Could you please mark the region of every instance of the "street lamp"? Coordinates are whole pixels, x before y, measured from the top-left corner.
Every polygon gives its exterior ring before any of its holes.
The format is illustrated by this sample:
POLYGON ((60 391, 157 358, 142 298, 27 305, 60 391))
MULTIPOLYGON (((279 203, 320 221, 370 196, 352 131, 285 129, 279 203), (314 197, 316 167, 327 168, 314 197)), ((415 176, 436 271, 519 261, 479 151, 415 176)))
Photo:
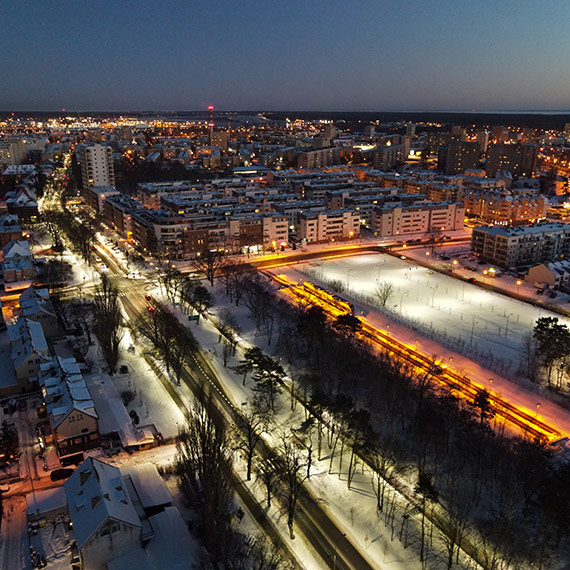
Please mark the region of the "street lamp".
POLYGON ((522 283, 521 279, 516 281, 517 289, 517 294, 519 294, 520 290, 520 286, 522 283))
POLYGON ((400 302, 400 313, 402 313, 402 306, 403 296, 405 295, 407 296, 409 292, 407 291, 401 293, 400 302))
POLYGON ((506 316, 506 321, 505 334, 505 338, 507 338, 508 330, 509 320, 511 315, 512 317, 513 313, 512 312, 507 315, 506 316))
POLYGON ((470 342, 469 345, 472 346, 472 344, 474 332, 475 325, 478 324, 478 321, 473 320, 471 332, 470 338, 470 342))

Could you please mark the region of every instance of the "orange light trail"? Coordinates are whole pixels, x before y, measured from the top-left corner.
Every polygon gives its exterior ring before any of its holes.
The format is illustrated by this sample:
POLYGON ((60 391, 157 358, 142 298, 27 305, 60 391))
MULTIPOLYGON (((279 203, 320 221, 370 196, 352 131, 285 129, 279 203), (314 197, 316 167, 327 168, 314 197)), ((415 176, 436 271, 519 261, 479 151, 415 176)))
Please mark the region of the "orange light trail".
MULTIPOLYGON (((360 318, 362 327, 358 335, 377 347, 388 351, 388 353, 411 365, 418 373, 431 373, 434 380, 447 389, 454 390, 462 399, 472 402, 479 393, 486 388, 451 369, 448 365, 440 363, 419 351, 415 346, 410 346, 396 339, 384 331, 373 326, 360 318)), ((497 416, 509 422, 525 433, 550 442, 562 438, 562 433, 555 427, 537 418, 536 414, 525 408, 509 402, 493 391, 487 390, 491 407, 497 416)), ((304 304, 310 304, 321 307, 328 317, 334 319, 341 315, 351 312, 352 308, 348 302, 333 295, 310 282, 297 283, 282 275, 270 275, 274 280, 282 286, 282 292, 287 296, 304 304)))

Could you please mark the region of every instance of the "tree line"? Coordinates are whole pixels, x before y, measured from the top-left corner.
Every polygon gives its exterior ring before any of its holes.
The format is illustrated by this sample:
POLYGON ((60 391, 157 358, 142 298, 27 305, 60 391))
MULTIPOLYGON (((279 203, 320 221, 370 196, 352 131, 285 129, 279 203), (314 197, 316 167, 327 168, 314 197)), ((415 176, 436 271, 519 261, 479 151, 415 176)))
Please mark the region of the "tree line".
MULTIPOLYGON (((391 536, 406 541, 410 513, 397 514, 393 489, 399 487, 401 479, 412 467, 417 475, 412 503, 421 515, 421 531, 418 546, 423 562, 428 558, 426 547, 434 531, 447 550, 447 568, 457 563, 460 543, 489 570, 532 564, 543 569, 561 546, 568 547, 570 511, 570 500, 563 493, 561 483, 568 470, 555 461, 552 450, 542 441, 526 437, 510 437, 493 416, 486 393, 482 392, 475 401, 467 402, 457 390, 442 389, 437 382, 435 369, 420 375, 387 354, 377 352, 358 338, 358 320, 348 315, 332 323, 318 307, 296 307, 278 300, 271 286, 259 276, 250 273, 242 296, 258 334, 277 339, 272 346, 275 354, 287 363, 296 396, 306 405, 317 459, 327 455, 331 471, 335 456, 339 472, 345 470, 349 487, 358 464, 363 461, 374 467, 378 513, 391 528, 391 536), (350 448, 348 464, 342 465, 346 445, 350 448)), ((238 369, 240 373, 266 374, 263 355, 248 350, 238 369)), ((271 381, 271 389, 252 377, 267 402, 271 402, 271 390, 281 389, 282 383, 271 381)))

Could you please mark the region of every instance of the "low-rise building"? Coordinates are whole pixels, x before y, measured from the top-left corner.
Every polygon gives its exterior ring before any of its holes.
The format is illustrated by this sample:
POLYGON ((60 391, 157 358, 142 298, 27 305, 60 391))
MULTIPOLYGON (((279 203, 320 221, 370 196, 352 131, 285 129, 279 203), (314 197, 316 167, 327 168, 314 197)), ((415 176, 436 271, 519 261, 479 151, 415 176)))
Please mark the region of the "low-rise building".
POLYGON ((38 218, 38 203, 33 189, 25 185, 23 185, 10 192, 6 193, 5 199, 8 213, 17 215, 21 221, 36 222, 38 218))
POLYGON ((120 193, 114 187, 106 186, 89 186, 91 185, 85 187, 83 191, 86 203, 98 213, 103 213, 104 209, 104 205, 106 198, 119 195, 120 193))
POLYGON ((10 325, 7 330, 10 341, 12 362, 19 384, 24 390, 35 389, 38 384, 38 378, 42 363, 43 364, 50 361, 48 346, 44 333, 40 324, 30 319, 22 318, 17 321, 14 325, 10 325))
POLYGON ((47 339, 53 339, 59 334, 59 323, 50 298, 48 289, 36 289, 32 286, 30 286, 22 292, 19 297, 19 307, 16 312, 20 318, 27 318, 39 322, 47 339))
POLYGON ((128 239, 132 238, 133 230, 132 214, 136 211, 143 209, 143 206, 137 201, 123 194, 115 194, 107 197, 103 204, 103 213, 107 224, 122 235, 128 239))
POLYGON ((119 469, 96 459, 88 458, 76 470, 64 485, 70 515, 83 566, 92 570, 106 570, 108 563, 115 558, 138 549, 152 537, 152 530, 146 517, 141 518, 132 499, 128 493, 119 469))
POLYGON ((154 465, 149 463, 119 469, 100 460, 87 458, 63 485, 69 514, 83 568, 91 570, 118 570, 137 568, 143 570, 178 569, 187 568, 191 560, 195 558, 195 545, 179 512, 173 505, 172 497, 154 465))
POLYGON ((28 241, 12 240, 3 247, 1 253, 1 264, 3 276, 3 280, 5 284, 20 283, 26 283, 33 279, 36 275, 36 271, 33 262, 33 255, 30 250, 28 241))
POLYGON ((40 366, 39 383, 47 411, 53 442, 61 459, 100 446, 100 436, 98 426, 98 416, 90 393, 86 385, 78 365, 74 358, 55 357, 40 366))
POLYGON ((547 262, 536 265, 530 268, 525 276, 525 281, 534 284, 548 285, 550 288, 563 290, 566 291, 570 290, 570 260, 558 260, 560 261, 547 262))
POLYGON ((558 223, 511 227, 488 226, 474 228, 472 235, 472 250, 482 259, 503 268, 527 266, 568 257, 570 253, 570 225, 558 223))
POLYGON ((306 212, 299 215, 299 220, 298 235, 301 240, 305 240, 309 243, 313 242, 320 243, 338 240, 346 240, 358 238, 360 234, 360 218, 357 211, 343 210, 326 210, 319 212, 306 212))
POLYGON ((418 202, 413 204, 406 205, 399 203, 392 203, 375 207, 372 213, 371 228, 375 235, 379 237, 393 237, 401 235, 461 230, 464 226, 464 219, 465 209, 463 204, 456 202, 418 202))
POLYGON ((17 214, 5 213, 0 216, 0 248, 2 248, 9 242, 13 240, 18 241, 22 240, 22 231, 17 214))

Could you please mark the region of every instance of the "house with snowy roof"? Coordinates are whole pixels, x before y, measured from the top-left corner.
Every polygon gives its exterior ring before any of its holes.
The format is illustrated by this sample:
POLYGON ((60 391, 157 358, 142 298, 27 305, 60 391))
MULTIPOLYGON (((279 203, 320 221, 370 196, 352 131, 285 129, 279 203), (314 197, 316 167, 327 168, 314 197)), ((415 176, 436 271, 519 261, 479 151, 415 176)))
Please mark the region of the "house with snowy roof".
POLYGON ((11 351, 11 357, 18 382, 23 389, 37 388, 37 380, 41 365, 50 361, 48 346, 43 330, 40 324, 30 319, 23 318, 18 320, 16 324, 12 325, 7 328, 7 332, 10 343, 11 351))
POLYGON ((19 223, 18 215, 6 212, 0 215, 0 247, 4 246, 9 242, 13 240, 21 240, 22 236, 22 230, 19 223))
POLYGON ((19 297, 19 308, 16 312, 18 316, 30 319, 40 323, 47 339, 53 339, 59 334, 59 323, 50 298, 48 289, 37 289, 32 286, 30 286, 22 292, 19 297))
POLYGON ((154 465, 150 463, 135 464, 120 470, 97 459, 87 458, 64 484, 67 505, 83 567, 96 570, 121 570, 125 568, 136 568, 140 570, 184 570, 191 567, 197 548, 179 511, 174 507, 172 497, 154 465))
POLYGON ((556 260, 535 265, 530 267, 525 277, 525 281, 535 284, 547 285, 555 289, 566 291, 570 291, 570 260, 556 260))
POLYGON ((6 206, 9 213, 18 215, 21 220, 32 221, 37 221, 38 213, 38 203, 35 195, 35 191, 30 187, 26 185, 21 185, 14 190, 6 193, 5 198, 6 206))
POLYGON ((64 484, 68 507, 83 567, 92 570, 106 570, 108 561, 138 549, 142 546, 144 533, 150 531, 150 537, 153 532, 145 517, 146 527, 143 531, 143 523, 134 502, 127 492, 119 469, 96 459, 87 458, 64 484))
POLYGON ((25 282, 31 280, 37 275, 33 263, 33 255, 29 247, 29 243, 24 240, 12 240, 2 247, 1 254, 1 265, 4 283, 25 282))
POLYGON ((87 450, 100 446, 99 418, 91 395, 75 359, 56 356, 41 365, 39 377, 39 383, 47 413, 53 442, 60 458, 80 454, 87 450))

